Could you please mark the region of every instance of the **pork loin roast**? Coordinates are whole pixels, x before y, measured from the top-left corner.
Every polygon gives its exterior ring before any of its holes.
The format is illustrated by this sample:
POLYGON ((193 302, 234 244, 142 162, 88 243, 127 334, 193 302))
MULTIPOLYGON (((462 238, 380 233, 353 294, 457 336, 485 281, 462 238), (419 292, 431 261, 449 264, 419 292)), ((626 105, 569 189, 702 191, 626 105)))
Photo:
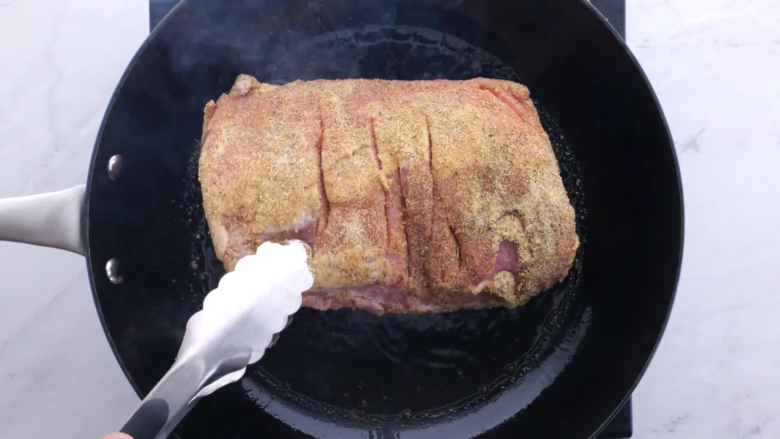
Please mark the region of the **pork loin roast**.
POLYGON ((497 306, 516 307, 562 280, 570 270, 579 242, 575 230, 575 216, 560 177, 558 164, 525 86, 502 80, 430 81, 338 80, 298 81, 281 86, 259 83, 255 78, 241 74, 228 94, 206 105, 199 170, 205 212, 218 258, 230 272, 241 257, 253 253, 261 242, 300 239, 311 245, 315 286, 304 295, 303 304, 321 310, 352 306, 376 313, 426 313, 497 306))

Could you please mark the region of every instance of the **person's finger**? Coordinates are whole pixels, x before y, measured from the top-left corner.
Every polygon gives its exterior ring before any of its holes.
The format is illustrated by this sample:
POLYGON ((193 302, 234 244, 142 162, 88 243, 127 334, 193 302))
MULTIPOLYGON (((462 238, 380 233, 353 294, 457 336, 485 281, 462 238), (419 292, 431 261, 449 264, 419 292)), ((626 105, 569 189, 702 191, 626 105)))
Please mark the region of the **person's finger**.
POLYGON ((122 433, 115 433, 107 436, 102 439, 133 439, 133 438, 126 434, 122 433))

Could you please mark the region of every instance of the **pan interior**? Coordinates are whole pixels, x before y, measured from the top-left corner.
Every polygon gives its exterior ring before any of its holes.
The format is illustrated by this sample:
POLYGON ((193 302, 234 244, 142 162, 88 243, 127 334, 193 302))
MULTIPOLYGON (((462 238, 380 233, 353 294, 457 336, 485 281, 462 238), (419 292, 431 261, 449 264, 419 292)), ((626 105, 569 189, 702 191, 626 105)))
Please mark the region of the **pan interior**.
MULTIPOLYGON (((587 312, 579 305, 575 293, 583 257, 581 245, 571 274, 562 282, 515 311, 501 308, 430 315, 376 315, 350 309, 322 312, 303 308, 258 365, 250 368, 240 385, 259 406, 294 425, 301 415, 340 425, 372 428, 387 424, 409 429, 453 420, 478 411, 508 392, 528 404, 540 391, 538 369, 542 369, 542 382, 551 383, 571 357, 588 324, 587 312)), ((398 80, 496 78, 522 82, 514 70, 498 58, 455 37, 423 28, 369 26, 327 33, 301 43, 255 73, 260 78, 271 78, 281 84, 297 79, 365 77, 398 80)), ((197 175, 197 146, 187 172, 186 219, 191 234, 191 288, 202 298, 217 285, 225 270, 216 258, 203 213, 197 175)), ((540 103, 535 102, 560 164, 563 181, 578 217, 577 231, 583 243, 586 239, 580 170, 562 132, 540 103)), ((523 407, 515 403, 506 418, 523 407)))

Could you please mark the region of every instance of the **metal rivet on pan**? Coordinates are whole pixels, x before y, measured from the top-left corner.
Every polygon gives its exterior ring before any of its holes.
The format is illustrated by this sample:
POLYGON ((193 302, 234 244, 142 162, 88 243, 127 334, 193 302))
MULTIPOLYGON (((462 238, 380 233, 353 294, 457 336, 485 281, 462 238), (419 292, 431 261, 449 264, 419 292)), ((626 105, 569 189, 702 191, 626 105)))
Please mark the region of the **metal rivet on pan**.
POLYGON ((122 169, 123 160, 121 155, 114 155, 109 159, 108 166, 108 172, 109 176, 112 180, 116 181, 119 176, 120 176, 122 169))
POLYGON ((123 282, 123 278, 121 268, 121 264, 118 260, 114 258, 109 260, 106 265, 106 272, 107 276, 111 283, 116 284, 120 284, 123 282))
POLYGON ((277 342, 281 334, 277 333, 275 334, 274 334, 270 343, 268 346, 268 348, 270 348, 274 346, 277 342))

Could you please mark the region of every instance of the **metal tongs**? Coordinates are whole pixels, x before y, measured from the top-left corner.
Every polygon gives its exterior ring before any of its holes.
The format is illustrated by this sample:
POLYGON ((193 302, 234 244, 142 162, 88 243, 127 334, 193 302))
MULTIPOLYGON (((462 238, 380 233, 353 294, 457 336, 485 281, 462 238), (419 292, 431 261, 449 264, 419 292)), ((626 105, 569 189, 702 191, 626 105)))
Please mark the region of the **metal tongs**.
POLYGON ((174 364, 146 397, 120 431, 136 439, 161 439, 167 437, 199 399, 226 385, 239 380, 245 372, 247 366, 258 361, 290 321, 292 316, 301 306, 302 294, 312 286, 313 278, 308 265, 307 247, 299 241, 291 241, 286 245, 267 243, 262 244, 255 255, 246 256, 239 261, 235 270, 222 278, 218 287, 206 296, 202 309, 189 319, 181 346, 174 364))

